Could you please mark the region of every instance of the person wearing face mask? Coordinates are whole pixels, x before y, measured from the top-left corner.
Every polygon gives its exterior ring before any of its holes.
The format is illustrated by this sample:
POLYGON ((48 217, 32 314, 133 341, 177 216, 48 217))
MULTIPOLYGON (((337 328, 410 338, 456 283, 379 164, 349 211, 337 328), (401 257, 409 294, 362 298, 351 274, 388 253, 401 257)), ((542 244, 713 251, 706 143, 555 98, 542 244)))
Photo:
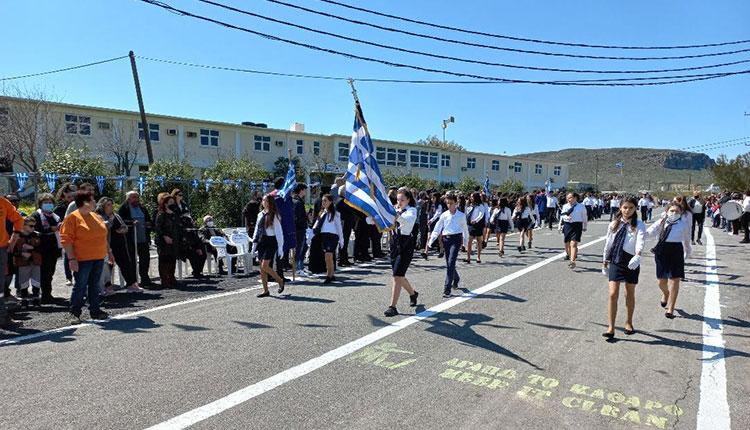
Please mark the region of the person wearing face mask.
POLYGON ((416 307, 419 293, 414 290, 405 276, 414 254, 415 243, 412 234, 417 218, 416 202, 410 190, 402 188, 397 191, 396 200, 396 208, 395 229, 391 236, 390 253, 393 281, 391 303, 383 314, 388 317, 399 315, 396 307, 402 288, 406 290, 410 299, 410 306, 416 307))
POLYGON ((78 209, 70 213, 64 220, 60 229, 61 241, 69 258, 69 263, 75 279, 71 295, 69 311, 74 318, 74 322, 79 322, 84 303, 88 298, 90 317, 96 320, 103 320, 108 318, 108 314, 100 309, 101 301, 99 287, 105 257, 111 256, 107 237, 108 233, 107 227, 101 217, 94 213, 95 203, 93 194, 89 191, 78 191, 74 201, 78 209))
POLYGON ((158 258, 158 265, 162 288, 173 288, 177 286, 177 281, 175 277, 176 262, 179 251, 179 245, 181 241, 182 229, 178 213, 179 209, 173 197, 168 194, 160 196, 159 203, 159 207, 155 221, 155 229, 158 258))
MULTIPOLYGON (((213 217, 210 214, 203 217, 203 226, 199 229, 199 233, 203 241, 207 253, 213 256, 214 260, 218 260, 218 269, 220 274, 226 274, 224 267, 224 259, 218 259, 216 250, 210 243, 210 238, 216 236, 228 239, 226 235, 221 228, 216 227, 213 217)), ((228 254, 234 254, 238 251, 235 246, 227 244, 226 248, 228 254)), ((236 269, 237 259, 232 259, 232 272, 236 274, 236 269)))
POLYGON ((683 209, 681 203, 673 202, 667 207, 666 216, 659 222, 654 223, 647 231, 648 236, 657 236, 658 240, 656 245, 652 250, 655 256, 656 268, 656 273, 662 295, 661 306, 666 309, 665 316, 670 319, 674 318, 674 309, 679 291, 680 281, 684 276, 685 259, 691 255, 690 231, 691 225, 683 215, 683 209))
POLYGON ((608 230, 603 255, 603 270, 608 276, 609 283, 608 322, 608 330, 602 335, 609 339, 614 337, 620 283, 625 282, 625 297, 627 314, 624 333, 631 336, 634 332, 633 317, 635 302, 635 289, 639 279, 641 256, 646 236, 646 225, 637 217, 637 207, 638 199, 634 196, 628 196, 621 200, 620 206, 608 230))
POLYGON ((578 201, 579 195, 576 193, 568 193, 566 197, 567 202, 561 209, 560 223, 559 230, 563 232, 564 238, 566 255, 565 260, 570 260, 568 267, 572 269, 576 268, 576 263, 578 251, 578 243, 580 243, 582 236, 582 232, 586 231, 588 220, 586 210, 578 201))
POLYGON ((59 302, 60 300, 53 297, 52 292, 52 281, 56 268, 57 262, 61 255, 61 247, 59 231, 61 220, 55 212, 54 197, 48 193, 39 194, 37 207, 39 208, 32 214, 35 220, 35 229, 40 236, 41 240, 40 246, 42 257, 40 272, 41 304, 50 304, 59 302))

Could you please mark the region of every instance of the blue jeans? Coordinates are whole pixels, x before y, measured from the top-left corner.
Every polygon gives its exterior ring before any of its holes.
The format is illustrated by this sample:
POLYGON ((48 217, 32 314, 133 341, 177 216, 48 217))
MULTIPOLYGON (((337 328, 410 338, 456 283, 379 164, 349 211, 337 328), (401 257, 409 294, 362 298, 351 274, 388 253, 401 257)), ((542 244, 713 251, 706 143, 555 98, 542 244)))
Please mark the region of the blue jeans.
POLYGON ((100 311, 100 296, 99 283, 102 273, 104 260, 100 260, 78 261, 79 270, 74 275, 75 281, 73 285, 71 297, 70 312, 79 316, 87 296, 89 304, 89 313, 95 313, 100 311))
POLYGON ((460 233, 455 235, 445 236, 443 238, 444 252, 445 250, 446 268, 447 270, 444 289, 444 294, 450 294, 452 288, 457 287, 460 280, 460 277, 456 269, 456 263, 460 249, 463 243, 463 237, 460 233))

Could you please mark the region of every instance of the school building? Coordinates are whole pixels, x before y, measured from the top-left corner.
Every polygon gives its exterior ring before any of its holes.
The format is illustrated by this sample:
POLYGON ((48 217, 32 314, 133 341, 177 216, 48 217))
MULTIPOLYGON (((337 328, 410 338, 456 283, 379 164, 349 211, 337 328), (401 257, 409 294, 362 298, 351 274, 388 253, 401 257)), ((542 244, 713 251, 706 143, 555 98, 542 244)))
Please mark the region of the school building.
MULTIPOLYGON (((198 170, 213 166, 218 159, 243 158, 254 160, 270 171, 278 157, 286 157, 288 148, 301 160, 309 177, 327 184, 346 170, 351 134, 318 134, 306 132, 303 124, 293 123, 289 129, 269 128, 266 124, 249 122, 238 124, 149 113, 146 118, 155 159, 185 159, 198 170)), ((488 174, 492 185, 498 185, 509 179, 519 180, 527 189, 542 188, 550 178, 555 189, 568 183, 569 163, 470 151, 455 151, 410 143, 374 138, 373 142, 381 170, 401 174, 411 174, 441 182, 456 182, 463 176, 470 175, 482 183, 488 174)), ((37 151, 41 161, 46 153, 44 140, 54 134, 44 130, 59 129, 65 139, 74 139, 75 144, 85 145, 91 152, 106 158, 113 158, 105 148, 111 148, 113 141, 126 143, 133 139, 143 144, 143 131, 139 112, 63 103, 48 103, 44 114, 37 114, 37 151)), ((21 99, 0 96, 0 134, 14 117, 12 111, 21 99)), ((138 149, 137 166, 142 171, 148 167, 145 144, 138 149)), ((512 143, 497 142, 497 148, 527 149, 512 143)), ((374 137, 387 136, 387 130, 378 129, 374 137)), ((342 118, 342 127, 351 122, 353 118, 342 118)), ((543 150, 543 144, 534 148, 543 150)), ((17 165, 15 171, 23 171, 17 165)), ((131 175, 138 174, 135 168, 131 175)))

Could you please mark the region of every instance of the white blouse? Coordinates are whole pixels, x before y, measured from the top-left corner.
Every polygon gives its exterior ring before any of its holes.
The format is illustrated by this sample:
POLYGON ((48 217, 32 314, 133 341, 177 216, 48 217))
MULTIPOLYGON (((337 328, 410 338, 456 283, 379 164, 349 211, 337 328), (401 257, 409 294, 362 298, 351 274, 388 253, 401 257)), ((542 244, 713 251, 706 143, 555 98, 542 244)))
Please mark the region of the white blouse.
POLYGON ((402 235, 411 235, 414 226, 417 218, 417 212, 415 208, 408 205, 399 216, 397 219, 398 226, 397 231, 402 235))
POLYGON ((491 219, 490 218, 491 223, 501 220, 510 221, 512 218, 512 213, 510 208, 506 207, 502 210, 498 207, 493 209, 491 219))
MULTIPOLYGON (((570 223, 580 222, 584 224, 584 228, 586 227, 588 218, 587 213, 585 207, 577 202, 570 215, 562 215, 560 221, 570 223)), ((571 207, 570 203, 566 203, 561 210, 563 214, 568 211, 571 207)))
MULTIPOLYGON (((265 236, 275 237, 278 245, 277 249, 277 253, 280 257, 283 256, 283 252, 284 236, 279 216, 278 215, 274 217, 273 223, 271 227, 265 227, 265 236)), ((263 210, 258 215, 253 234, 253 238, 256 237, 259 228, 261 228, 260 224, 261 219, 266 212, 267 211, 263 210)), ((254 251, 258 244, 255 243, 253 245, 253 249, 254 251)))
MULTIPOLYGON (((682 243, 686 257, 690 255, 692 250, 691 245, 691 223, 685 217, 681 217, 672 227, 669 234, 666 239, 666 242, 675 243, 682 243)), ((648 228, 647 233, 648 237, 653 237, 658 238, 666 223, 663 216, 662 220, 653 224, 648 228)))
POLYGON ((481 221, 483 217, 486 223, 489 219, 489 210, 486 204, 481 204, 481 205, 474 207, 471 206, 466 209, 467 218, 470 213, 471 215, 471 220, 469 220, 473 225, 481 221))
POLYGON ((327 233, 334 234, 338 236, 339 244, 339 249, 343 248, 344 242, 344 236, 342 226, 340 213, 336 212, 332 221, 329 213, 324 212, 324 216, 322 220, 321 233, 327 233))
MULTIPOLYGON (((625 241, 623 245, 623 250, 629 254, 634 255, 640 255, 644 247, 647 236, 645 223, 639 219, 634 232, 629 223, 622 222, 620 228, 626 228, 626 234, 625 241)), ((613 244, 615 238, 619 230, 613 232, 611 226, 607 230, 606 240, 603 255, 603 261, 607 262, 607 256, 613 244)))

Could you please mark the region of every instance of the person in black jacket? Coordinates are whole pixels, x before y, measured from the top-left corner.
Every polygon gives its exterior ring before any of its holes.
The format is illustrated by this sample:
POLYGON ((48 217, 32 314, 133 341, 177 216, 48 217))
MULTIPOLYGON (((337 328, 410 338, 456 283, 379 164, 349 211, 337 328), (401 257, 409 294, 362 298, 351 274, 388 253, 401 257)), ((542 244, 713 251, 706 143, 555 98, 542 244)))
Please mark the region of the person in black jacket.
POLYGON ((155 220, 155 236, 158 255, 158 265, 162 288, 173 288, 177 286, 177 281, 175 277, 176 263, 179 254, 182 235, 182 226, 177 212, 179 209, 173 197, 166 192, 160 197, 159 208, 155 220))
MULTIPOLYGON (((178 216, 182 232, 180 243, 178 250, 178 258, 183 261, 188 260, 191 266, 193 278, 204 278, 203 271, 206 260, 206 251, 204 243, 200 236, 191 216, 186 213, 181 213, 178 208, 178 216)), ((175 201, 175 203, 179 209, 179 204, 175 201)))
POLYGON ((39 194, 37 207, 39 208, 32 214, 35 219, 35 229, 39 234, 41 238, 41 243, 40 248, 42 255, 42 259, 40 271, 41 304, 49 304, 61 302, 52 296, 52 281, 58 259, 61 255, 61 248, 57 236, 59 229, 62 220, 54 213, 54 197, 48 193, 39 194))
MULTIPOLYGON (((127 245, 129 229, 124 220, 118 214, 114 212, 114 203, 112 199, 108 197, 102 197, 98 202, 96 211, 102 218, 108 227, 109 233, 109 245, 114 258, 114 262, 119 268, 125 280, 127 291, 132 293, 141 292, 142 290, 138 284, 131 255, 127 245)), ((113 265, 109 262, 110 277, 111 279, 113 265)), ((111 282, 108 292, 113 292, 111 282)))
MULTIPOLYGON (((140 276, 140 286, 144 287, 151 286, 152 284, 149 274, 151 237, 152 227, 152 219, 148 211, 140 202, 140 195, 135 191, 126 192, 126 200, 120 207, 118 211, 119 216, 124 220, 129 229, 126 242, 129 254, 134 261, 137 254, 138 268, 138 272, 140 276), (134 233, 136 238, 133 238, 134 233)), ((132 271, 135 272, 135 264, 132 264, 132 271)))
POLYGON ((344 187, 339 187, 339 199, 336 205, 336 210, 341 216, 344 244, 343 248, 340 250, 338 260, 338 265, 342 267, 351 266, 353 262, 349 262, 348 247, 352 230, 353 230, 356 218, 351 207, 345 202, 345 195, 346 191, 344 187))
POLYGON ((257 220, 258 215, 260 211, 261 196, 258 191, 254 191, 251 195, 250 199, 244 208, 242 212, 245 224, 247 234, 251 238, 255 228, 255 224, 257 220))
POLYGON ((300 183, 296 186, 292 200, 295 225, 295 234, 296 242, 295 253, 296 269, 298 274, 304 275, 304 263, 306 248, 306 231, 308 227, 308 220, 305 208, 305 197, 307 188, 306 184, 300 183))

